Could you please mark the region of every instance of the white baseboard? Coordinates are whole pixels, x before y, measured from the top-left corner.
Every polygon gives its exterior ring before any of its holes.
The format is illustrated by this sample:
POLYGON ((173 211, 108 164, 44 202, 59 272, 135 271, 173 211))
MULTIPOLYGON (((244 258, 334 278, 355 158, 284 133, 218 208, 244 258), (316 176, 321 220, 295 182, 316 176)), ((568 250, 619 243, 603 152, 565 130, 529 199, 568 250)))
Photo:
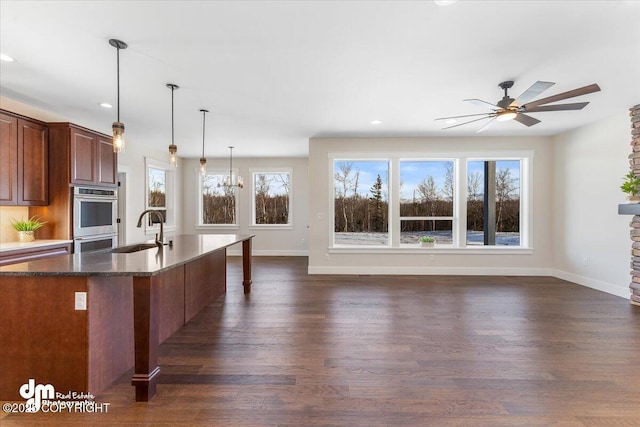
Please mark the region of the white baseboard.
POLYGON ((551 275, 557 278, 568 281, 587 287, 624 298, 629 300, 630 292, 628 286, 623 287, 610 283, 563 271, 554 269, 551 275))
POLYGON ((541 268, 527 268, 469 267, 375 267, 369 266, 365 267, 349 266, 308 266, 308 274, 332 274, 355 275, 483 275, 506 276, 551 276, 551 269, 541 268))

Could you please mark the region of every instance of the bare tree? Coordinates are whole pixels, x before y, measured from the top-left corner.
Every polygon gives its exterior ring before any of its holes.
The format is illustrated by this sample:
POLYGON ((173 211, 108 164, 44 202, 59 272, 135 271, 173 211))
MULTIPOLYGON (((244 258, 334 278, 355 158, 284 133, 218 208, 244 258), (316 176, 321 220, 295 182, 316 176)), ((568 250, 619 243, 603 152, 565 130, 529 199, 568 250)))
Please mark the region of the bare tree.
POLYGON ((446 200, 453 201, 454 193, 454 183, 453 162, 447 162, 445 168, 445 180, 442 192, 446 200))
POLYGON ((482 177, 479 171, 475 171, 474 173, 467 175, 467 192, 468 200, 479 200, 481 195, 482 187, 482 177))
POLYGON ((271 186, 271 180, 267 178, 265 174, 258 174, 255 184, 256 206, 256 224, 266 224, 268 215, 267 214, 267 200, 271 186))
MULTIPOLYGON (((418 184, 417 189, 421 197, 421 201, 425 206, 425 210, 428 216, 435 216, 436 212, 436 201, 439 199, 437 186, 436 185, 435 180, 431 174, 426 178, 425 178, 418 184)), ((435 230, 435 220, 432 220, 432 229, 435 230)))
POLYGON ((334 176, 336 184, 340 184, 340 186, 336 186, 336 196, 342 199, 342 214, 344 221, 343 233, 348 231, 348 220, 346 203, 347 193, 351 185, 352 179, 350 175, 353 168, 353 162, 339 162, 338 172, 335 172, 334 176))
POLYGON ((512 199, 516 194, 519 186, 518 185, 519 178, 513 176, 510 169, 507 168, 498 170, 496 174, 496 201, 500 202, 512 199))
POLYGON ((437 200, 438 196, 438 191, 433 176, 430 175, 426 178, 425 178, 418 184, 417 189, 422 201, 432 201, 437 200))
POLYGON ((496 218, 496 230, 502 230, 503 210, 505 202, 516 197, 519 186, 518 184, 519 178, 512 175, 511 170, 508 168, 504 169, 496 170, 496 203, 497 207, 496 218))

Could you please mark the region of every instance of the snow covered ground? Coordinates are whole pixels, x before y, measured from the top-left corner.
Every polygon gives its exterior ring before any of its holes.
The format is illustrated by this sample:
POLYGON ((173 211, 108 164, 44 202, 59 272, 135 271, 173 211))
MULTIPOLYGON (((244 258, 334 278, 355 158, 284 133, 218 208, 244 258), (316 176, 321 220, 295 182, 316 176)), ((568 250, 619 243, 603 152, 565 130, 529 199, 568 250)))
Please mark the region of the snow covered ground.
MULTIPOLYGON (((389 244, 387 233, 353 233, 335 232, 335 245, 374 246, 385 246, 389 244)), ((452 235, 450 231, 434 231, 430 232, 411 232, 401 233, 400 244, 409 244, 418 243, 418 238, 423 235, 435 237, 437 245, 448 245, 452 244, 452 235)), ((520 246, 520 234, 517 232, 496 232, 496 245, 505 246, 520 246)), ((467 231, 467 245, 483 245, 484 238, 482 231, 467 231)))

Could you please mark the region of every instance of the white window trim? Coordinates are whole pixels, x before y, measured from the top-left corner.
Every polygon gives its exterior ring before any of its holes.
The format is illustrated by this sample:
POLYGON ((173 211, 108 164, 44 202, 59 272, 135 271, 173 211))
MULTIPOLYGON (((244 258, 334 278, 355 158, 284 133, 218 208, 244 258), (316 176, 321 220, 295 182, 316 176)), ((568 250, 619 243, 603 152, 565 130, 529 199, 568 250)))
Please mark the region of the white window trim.
MULTIPOLYGON (((329 249, 335 248, 340 249, 353 249, 357 248, 368 249, 376 248, 380 250, 393 248, 393 242, 394 234, 391 226, 388 226, 388 235, 387 244, 374 246, 368 245, 341 245, 335 243, 334 225, 335 217, 335 208, 334 204, 335 198, 334 165, 335 161, 385 161, 389 163, 388 182, 387 184, 388 188, 389 199, 393 198, 392 192, 395 192, 395 186, 391 186, 394 181, 394 170, 398 169, 393 167, 391 160, 393 156, 380 153, 329 153, 328 170, 329 168, 329 204, 328 215, 329 249)), ((391 203, 388 203, 388 216, 390 220, 394 214, 399 215, 399 206, 396 213, 391 203)))
MULTIPOLYGON (((176 228, 175 220, 176 218, 175 194, 176 190, 176 173, 167 162, 160 161, 149 157, 144 157, 145 161, 145 209, 156 209, 148 206, 149 196, 149 168, 160 169, 165 171, 166 182, 165 183, 165 200, 166 204, 165 208, 160 208, 157 210, 165 210, 166 216, 166 222, 163 227, 165 233, 175 232, 176 228)), ((160 232, 160 224, 155 224, 150 226, 148 220, 144 220, 144 232, 145 236, 153 235, 160 232)))
MULTIPOLYGON (((425 154, 420 152, 408 153, 329 153, 327 162, 329 181, 328 222, 327 227, 329 238, 328 253, 422 253, 434 251, 438 253, 487 254, 531 254, 534 250, 532 237, 533 233, 533 172, 534 150, 488 150, 486 151, 471 151, 462 153, 437 152, 425 154), (399 161, 454 160, 454 173, 456 177, 452 231, 453 244, 439 247, 418 249, 406 244, 400 245, 399 226, 399 192, 399 161), (389 162, 389 244, 376 246, 364 245, 336 245, 334 233, 335 210, 334 205, 335 196, 334 167, 335 161, 359 161, 377 160, 389 162), (466 178, 468 161, 520 160, 520 246, 482 246, 466 244, 466 202, 467 197, 466 178)), ((437 217, 444 220, 451 217, 437 217)))
POLYGON ((250 229, 293 229, 293 168, 287 167, 268 167, 264 168, 250 168, 251 184, 251 224, 250 229), (288 224, 256 224, 256 219, 255 214, 256 210, 255 191, 255 176, 259 174, 278 174, 276 173, 289 174, 289 203, 288 224))
MULTIPOLYGON (((239 223, 239 191, 243 191, 238 189, 234 190, 235 204, 235 214, 236 224, 203 224, 202 184, 202 176, 200 173, 199 167, 194 169, 196 175, 196 179, 198 183, 197 203, 196 218, 195 217, 196 222, 195 231, 216 230, 237 230, 240 228, 239 223)), ((207 175, 229 175, 229 169, 207 169, 207 175)), ((239 174, 238 169, 232 169, 231 173, 237 176, 239 174)))

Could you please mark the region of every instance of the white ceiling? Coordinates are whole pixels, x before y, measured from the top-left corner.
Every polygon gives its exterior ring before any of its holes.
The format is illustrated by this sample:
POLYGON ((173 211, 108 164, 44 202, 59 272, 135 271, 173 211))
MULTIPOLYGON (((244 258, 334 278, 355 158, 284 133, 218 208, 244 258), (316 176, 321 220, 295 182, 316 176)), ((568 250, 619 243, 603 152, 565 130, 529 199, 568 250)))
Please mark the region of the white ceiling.
POLYGON ((167 147, 171 137, 171 92, 166 82, 181 86, 175 93, 175 137, 181 157, 199 157, 202 147, 202 108, 207 108, 206 156, 226 156, 232 144, 236 156, 307 156, 309 137, 372 136, 470 136, 481 126, 476 123, 444 131, 435 117, 479 113, 484 111, 461 100, 477 97, 495 104, 503 94, 497 83, 512 79, 516 82, 510 93, 514 98, 537 80, 557 82, 542 97, 598 82, 603 91, 571 100, 592 102, 582 111, 531 113, 543 122, 530 128, 515 122, 501 122, 482 135, 551 135, 611 116, 640 103, 640 1, 461 1, 443 8, 431 1, 82 1, 0 1, 1 51, 17 59, 14 63, 0 62, 1 95, 60 115, 80 125, 109 133, 117 112, 97 106, 100 101, 116 103, 116 49, 108 44, 110 37, 124 40, 130 47, 120 52, 121 90, 121 119, 126 125, 127 143, 167 147), (384 121, 379 127, 369 124, 374 118, 384 121))

